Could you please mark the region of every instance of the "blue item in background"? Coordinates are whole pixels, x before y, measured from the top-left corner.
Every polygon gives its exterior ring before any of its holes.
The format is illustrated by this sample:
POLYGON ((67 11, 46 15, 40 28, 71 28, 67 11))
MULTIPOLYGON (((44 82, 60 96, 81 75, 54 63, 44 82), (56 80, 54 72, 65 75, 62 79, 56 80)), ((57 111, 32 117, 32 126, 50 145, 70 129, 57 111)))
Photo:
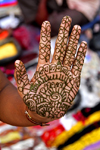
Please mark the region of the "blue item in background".
POLYGON ((15 5, 17 4, 17 0, 0 0, 0 7, 10 6, 15 5))

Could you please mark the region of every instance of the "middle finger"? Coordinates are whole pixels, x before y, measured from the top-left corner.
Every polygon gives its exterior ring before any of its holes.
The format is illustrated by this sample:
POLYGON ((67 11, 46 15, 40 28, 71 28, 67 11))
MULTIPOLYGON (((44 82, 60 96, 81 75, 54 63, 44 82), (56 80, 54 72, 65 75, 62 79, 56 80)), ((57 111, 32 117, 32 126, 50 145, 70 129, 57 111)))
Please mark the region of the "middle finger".
POLYGON ((52 63, 60 63, 58 62, 62 63, 62 61, 63 61, 66 49, 68 37, 69 34, 69 30, 71 25, 71 18, 68 16, 66 16, 64 17, 63 18, 59 29, 59 33, 56 41, 55 48, 53 56, 52 63))

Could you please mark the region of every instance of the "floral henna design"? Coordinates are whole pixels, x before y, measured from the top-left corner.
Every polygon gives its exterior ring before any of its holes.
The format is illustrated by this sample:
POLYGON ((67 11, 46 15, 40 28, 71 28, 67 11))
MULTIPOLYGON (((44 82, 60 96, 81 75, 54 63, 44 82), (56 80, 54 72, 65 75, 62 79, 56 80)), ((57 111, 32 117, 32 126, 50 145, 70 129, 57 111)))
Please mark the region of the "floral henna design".
POLYGON ((26 72, 24 65, 21 61, 17 60, 15 63, 16 66, 15 77, 17 83, 18 89, 18 91, 24 102, 30 110, 35 112, 41 116, 53 119, 56 119, 62 117, 67 111, 72 104, 73 101, 78 91, 80 83, 80 77, 82 68, 84 61, 87 46, 86 42, 82 42, 78 50, 77 49, 78 40, 81 32, 81 30, 80 26, 76 25, 73 29, 70 37, 68 42, 68 35, 70 27, 71 22, 71 18, 67 16, 62 19, 62 22, 59 31, 58 37, 56 41, 55 49, 52 61, 50 64, 50 32, 51 28, 50 27, 50 23, 47 21, 42 24, 40 40, 39 51, 39 58, 37 67, 36 72, 33 77, 31 81, 29 81, 26 72))
MULTIPOLYGON (((75 77, 71 74, 73 73, 69 72, 64 66, 61 65, 47 64, 43 66, 39 68, 39 69, 35 74, 34 79, 35 77, 36 81, 33 85, 33 90, 31 87, 31 91, 35 93, 35 94, 33 97, 34 100, 35 98, 36 106, 36 112, 40 115, 44 117, 53 118, 59 118, 63 116, 71 105, 72 102, 74 98, 75 97, 78 90, 78 87, 76 86, 75 77), (41 71, 42 69, 42 73, 41 71)), ((30 108, 29 108, 30 110, 32 109, 30 108)))
MULTIPOLYGON (((35 110, 37 114, 38 114, 44 117, 53 118, 59 118, 63 116, 71 105, 72 102, 78 90, 78 88, 75 80, 76 80, 72 73, 67 70, 66 67, 65 67, 61 65, 51 64, 47 64, 39 68, 39 70, 35 73, 34 77, 35 81, 34 83, 30 82, 31 83, 27 82, 24 83, 18 82, 18 90, 23 93, 23 99, 25 103, 31 111, 35 110)), ((17 67, 16 70, 17 78, 18 80, 20 77, 21 82, 24 76, 25 76, 25 72, 19 71, 22 64, 22 62, 19 63, 21 64, 17 64, 16 62, 17 67), (18 73, 17 71, 18 69, 18 73)))

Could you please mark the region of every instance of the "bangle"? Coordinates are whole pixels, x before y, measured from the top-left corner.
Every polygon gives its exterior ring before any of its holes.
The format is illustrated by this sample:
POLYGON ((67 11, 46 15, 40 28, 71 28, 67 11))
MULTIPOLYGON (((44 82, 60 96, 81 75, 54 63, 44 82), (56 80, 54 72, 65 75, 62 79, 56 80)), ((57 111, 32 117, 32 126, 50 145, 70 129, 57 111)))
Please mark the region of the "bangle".
POLYGON ((33 119, 28 112, 28 110, 26 110, 25 113, 27 118, 31 123, 42 126, 48 126, 50 125, 44 122, 40 123, 39 123, 33 120, 33 119))

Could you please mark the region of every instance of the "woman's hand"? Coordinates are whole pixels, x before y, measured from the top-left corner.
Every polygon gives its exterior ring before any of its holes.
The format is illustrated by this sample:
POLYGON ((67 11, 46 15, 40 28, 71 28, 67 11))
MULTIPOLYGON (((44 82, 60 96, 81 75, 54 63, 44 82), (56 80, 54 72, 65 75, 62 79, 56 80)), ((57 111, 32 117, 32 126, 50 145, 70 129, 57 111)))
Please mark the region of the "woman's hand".
POLYGON ((19 60, 18 59, 15 63, 16 68, 15 73, 15 78, 17 83, 18 91, 25 104, 26 104, 32 115, 37 114, 46 121, 50 121, 62 117, 67 111, 70 106, 71 106, 74 99, 79 89, 81 72, 84 61, 85 55, 87 48, 87 43, 83 41, 80 45, 80 46, 77 51, 77 46, 81 31, 81 27, 77 25, 74 26, 70 36, 69 39, 68 39, 71 22, 71 18, 69 16, 65 16, 62 20, 59 31, 58 36, 56 41, 54 53, 52 61, 50 63, 50 31, 51 33, 50 23, 47 21, 43 22, 41 29, 41 32, 39 48, 39 55, 37 68, 35 73, 31 81, 29 81, 27 73, 23 63, 19 60))

